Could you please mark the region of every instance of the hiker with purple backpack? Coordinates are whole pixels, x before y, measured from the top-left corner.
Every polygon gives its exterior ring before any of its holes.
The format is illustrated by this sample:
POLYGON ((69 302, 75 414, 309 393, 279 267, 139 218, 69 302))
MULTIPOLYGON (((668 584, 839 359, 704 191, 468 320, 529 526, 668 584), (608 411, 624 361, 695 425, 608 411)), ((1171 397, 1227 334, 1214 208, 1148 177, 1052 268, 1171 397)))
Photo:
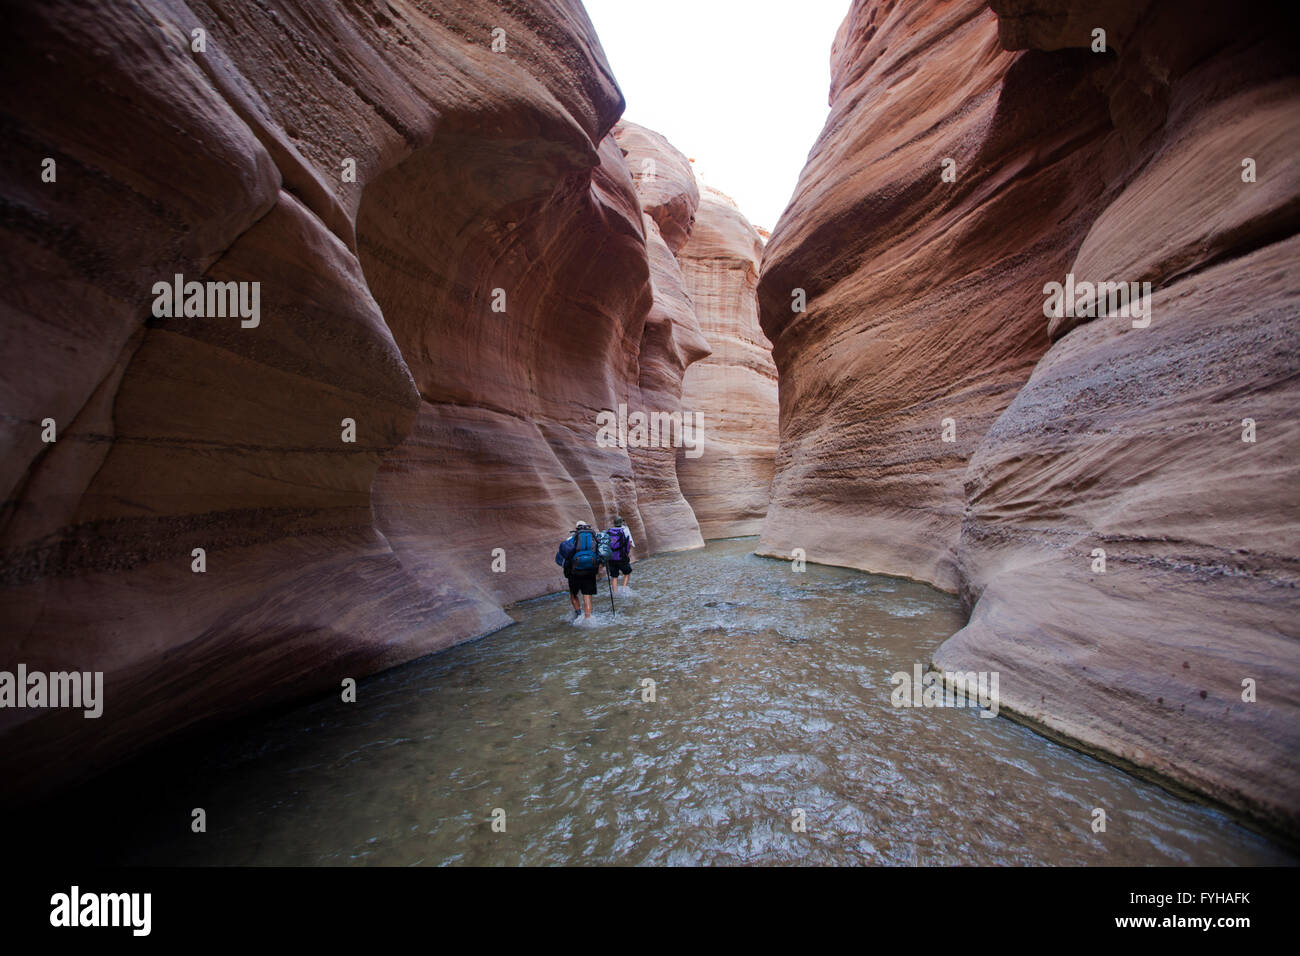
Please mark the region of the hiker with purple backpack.
POLYGON ((623 577, 623 585, 630 586, 631 561, 630 554, 635 545, 629 530, 625 526, 623 517, 619 516, 614 519, 613 527, 608 529, 610 556, 608 562, 608 569, 613 593, 617 593, 620 573, 623 577))

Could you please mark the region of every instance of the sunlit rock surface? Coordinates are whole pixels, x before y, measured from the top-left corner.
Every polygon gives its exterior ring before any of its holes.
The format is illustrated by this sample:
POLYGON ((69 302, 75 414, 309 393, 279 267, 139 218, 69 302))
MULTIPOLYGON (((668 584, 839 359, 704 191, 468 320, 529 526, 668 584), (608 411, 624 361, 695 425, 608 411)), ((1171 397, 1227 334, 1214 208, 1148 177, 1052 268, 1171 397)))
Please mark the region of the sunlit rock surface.
POLYGON ((699 189, 689 160, 657 133, 624 121, 614 131, 625 152, 644 208, 655 302, 647 318, 642 347, 641 388, 646 410, 682 412, 685 422, 700 426, 698 434, 684 434, 677 449, 632 450, 642 513, 653 528, 654 551, 697 546, 701 539, 757 534, 766 511, 777 438, 776 374, 769 343, 758 326, 756 288, 762 246, 759 235, 730 198, 712 188, 699 189))
MULTIPOLYGON (((700 194, 689 160, 660 135, 630 122, 620 121, 613 133, 628 162, 642 207, 653 300, 645 319, 639 356, 639 396, 628 413, 680 415, 683 380, 687 367, 712 351, 701 331, 695 308, 686 290, 677 254, 693 227, 700 194)), ((636 539, 638 555, 704 546, 699 524, 678 483, 677 448, 659 441, 654 447, 630 447, 636 480, 637 502, 646 527, 644 536, 636 539)))
POLYGON ((1300 217, 1300 93, 1292 54, 1293 16, 1284 4, 1261 4, 1248 13, 1209 3, 1093 4, 1024 0, 917 4, 856 0, 834 44, 831 117, 767 250, 758 294, 781 377, 782 439, 762 550, 917 577, 959 592, 973 608, 971 623, 934 655, 940 668, 1000 671, 1003 708, 1087 749, 1293 832, 1300 827, 1300 507, 1297 354, 1297 221, 1300 217), (1044 316, 1044 286, 1070 273, 1080 281, 1152 282, 1151 318, 1044 316), (1092 52, 1094 27, 1107 30, 1107 51, 1092 52), (792 311, 793 289, 806 290, 807 312, 792 311), (1243 182, 1243 159, 1252 159, 1257 181, 1243 182), (1242 442, 1246 418, 1255 422, 1255 443, 1242 442))
POLYGON ((686 414, 702 416, 704 440, 698 450, 684 449, 678 453, 677 469, 683 492, 693 508, 705 539, 757 534, 766 515, 778 434, 776 369, 771 357, 771 346, 758 324, 756 289, 763 244, 757 232, 729 197, 707 187, 703 194, 692 235, 679 254, 687 288, 712 353, 686 369, 681 402, 686 414))

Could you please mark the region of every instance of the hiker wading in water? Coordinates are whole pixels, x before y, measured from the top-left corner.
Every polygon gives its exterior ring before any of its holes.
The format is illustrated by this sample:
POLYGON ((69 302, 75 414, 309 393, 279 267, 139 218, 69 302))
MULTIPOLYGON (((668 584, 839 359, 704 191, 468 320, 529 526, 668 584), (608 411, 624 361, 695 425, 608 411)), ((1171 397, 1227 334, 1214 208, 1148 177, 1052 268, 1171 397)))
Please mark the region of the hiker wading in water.
POLYGON ((575 614, 582 613, 589 619, 592 613, 592 598, 597 592, 597 579, 601 565, 609 559, 610 553, 608 536, 603 533, 594 531, 586 521, 579 521, 570 536, 560 545, 555 558, 557 564, 561 566, 569 583, 570 600, 575 614), (582 605, 578 605, 580 592, 582 605))
POLYGON ((625 526, 624 519, 620 516, 614 519, 613 525, 606 533, 608 537, 610 553, 608 567, 613 593, 617 594, 620 572, 623 577, 623 584, 630 587, 631 559, 630 554, 635 545, 629 530, 625 526))

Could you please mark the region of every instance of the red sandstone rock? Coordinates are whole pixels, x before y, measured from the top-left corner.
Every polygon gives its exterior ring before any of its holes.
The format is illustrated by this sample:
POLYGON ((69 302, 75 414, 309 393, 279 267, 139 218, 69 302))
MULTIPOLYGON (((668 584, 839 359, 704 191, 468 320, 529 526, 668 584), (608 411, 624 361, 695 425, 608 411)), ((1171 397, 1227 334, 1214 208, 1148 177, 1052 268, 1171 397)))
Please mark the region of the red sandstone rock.
POLYGON ((0 229, 5 345, 2 382, 5 509, 0 545, 1 668, 105 670, 104 717, 5 710, 2 772, 9 797, 106 765, 166 734, 291 696, 311 693, 509 623, 501 604, 562 586, 553 548, 573 521, 623 514, 642 536, 633 465, 625 450, 596 447, 596 414, 640 396, 643 321, 653 301, 641 210, 622 153, 608 136, 623 103, 577 0, 511 7, 473 2, 345 6, 287 1, 270 7, 252 3, 170 5, 147 17, 62 2, 25 6, 6 24, 3 77, 11 144, 1 180, 8 212, 0 229), (262 283, 260 326, 213 318, 149 319, 153 283, 174 276, 262 283), (42 418, 57 420, 58 442, 41 443, 42 418), (207 573, 191 572, 193 548, 206 548, 207 573), (57 182, 40 181, 45 156, 57 160, 57 182), (342 419, 355 421, 356 443, 342 442, 342 419), (206 52, 191 49, 193 29, 206 29, 206 52), (493 549, 505 549, 506 573, 493 573, 493 549), (493 28, 505 29, 505 52, 492 52, 493 28))
MULTIPOLYGON (((614 128, 614 136, 626 156, 643 209, 653 300, 645 321, 639 355, 639 396, 633 410, 680 415, 683 379, 687 366, 709 354, 711 348, 701 332, 696 312, 686 289, 676 254, 692 230, 699 201, 698 187, 688 160, 659 134, 623 120, 614 128)), ((662 446, 629 449, 636 477, 637 503, 647 528, 645 535, 636 539, 638 555, 704 546, 695 514, 679 487, 676 448, 662 446)))
POLYGON ((947 670, 999 670, 1002 705, 1043 728, 1284 827, 1295 825, 1300 699, 1290 691, 1300 678, 1296 648, 1300 542, 1294 472, 1300 445, 1294 360, 1300 353, 1300 290, 1293 278, 1300 242, 1296 237, 1195 273, 1155 294, 1151 327, 1134 330, 1128 318, 1101 318, 1073 330, 1048 352, 1012 405, 985 438, 968 471, 969 508, 959 554, 968 596, 977 599, 969 625, 938 649, 934 664, 947 670), (1257 443, 1243 443, 1243 419, 1255 421, 1257 443), (1242 700, 1246 678, 1257 686, 1255 703, 1242 700))
POLYGON ((655 304, 647 318, 642 347, 641 380, 644 408, 685 414, 690 421, 703 421, 704 439, 688 448, 635 452, 642 515, 655 514, 657 527, 681 529, 671 536, 663 530, 653 533, 654 551, 702 545, 702 539, 756 534, 766 510, 777 436, 776 374, 767 341, 758 325, 756 293, 758 263, 763 248, 757 233, 729 198, 712 189, 700 196, 690 161, 656 133, 623 121, 614 133, 627 155, 646 213, 655 304))
POLYGON ((6 36, 4 89, 24 91, 5 110, 17 144, 1 181, 11 212, 0 231, 4 282, 4 525, 0 532, 1 668, 104 670, 105 716, 7 710, 0 714, 7 796, 20 796, 107 765, 162 736, 364 675, 510 623, 502 605, 563 586, 552 552, 575 520, 627 519, 641 554, 703 545, 696 519, 677 484, 675 450, 599 446, 598 415, 620 407, 679 412, 684 369, 709 353, 674 254, 685 244, 700 197, 689 161, 655 133, 627 124, 610 133, 623 102, 577 0, 514 8, 453 0, 344 9, 290 1, 279 5, 191 3, 152 20, 90 12, 64 2, 18 13, 6 36), (148 317, 154 281, 194 279, 260 283, 260 322, 247 329, 236 319, 148 317), (43 157, 57 159, 57 181, 40 181, 43 157), (56 419, 58 442, 41 442, 42 419, 56 419), (191 571, 192 549, 205 548, 206 572, 191 571), (204 51, 192 49, 193 30, 206 30, 204 51))
POLYGON ((1296 407, 1298 166, 1300 97, 1278 7, 1243 15, 1208 3, 1107 5, 1045 0, 994 0, 1001 20, 977 2, 913 5, 857 0, 835 41, 832 115, 767 250, 758 294, 781 377, 782 436, 763 551, 783 556, 803 546, 811 559, 918 577, 960 592, 974 606, 970 624, 935 653, 941 669, 1000 671, 1003 709, 1079 746, 1293 832, 1300 828, 1298 592, 1300 551, 1295 473, 1300 437, 1286 410, 1296 407), (1071 273, 1082 281, 1150 281, 1155 291, 1151 326, 1134 329, 1130 318, 1045 318, 1043 286, 1071 273), (1088 50, 1089 23, 1100 16, 1111 41, 1106 55, 1088 50), (794 288, 808 292, 807 313, 790 311, 794 288), (1257 160, 1258 182, 1241 181, 1245 157, 1257 160), (1257 443, 1240 441, 1245 417, 1256 421, 1257 443), (1108 552, 1106 573, 1091 570, 1098 546, 1108 552), (954 420, 956 442, 942 443, 943 418, 954 420), (1241 699, 1247 677, 1260 688, 1253 704, 1241 699), (955 182, 940 179, 943 159, 954 159, 955 182))
POLYGON ((700 200, 700 194, 691 162, 660 134, 624 119, 615 126, 613 133, 627 160, 643 210, 656 223, 669 250, 676 256, 691 234, 700 200))
POLYGON ((758 324, 756 291, 762 246, 758 233, 730 199, 715 190, 706 189, 696 216, 695 229, 679 255, 688 290, 713 353, 686 369, 681 404, 687 414, 700 413, 704 422, 704 441, 697 458, 684 450, 677 455, 677 472, 684 494, 691 503, 705 539, 757 534, 766 513, 778 434, 776 369, 771 357, 771 346, 758 324))
MULTIPOLYGON (((1300 596, 1300 515, 1296 476, 1300 439, 1297 423, 1300 287, 1295 277, 1300 255, 1300 79, 1288 74, 1288 48, 1258 22, 1221 10, 1154 5, 1120 56, 1120 78, 1145 77, 1140 95, 1168 104, 1165 124, 1149 138, 1143 166, 1123 181, 1123 190, 1096 218, 1069 271, 1079 280, 1142 279, 1155 287, 1148 327, 1135 328, 1131 317, 1051 320, 1054 345, 974 456, 966 480, 968 507, 959 553, 967 598, 977 600, 970 625, 940 649, 935 664, 954 669, 1002 669, 1005 705, 1044 728, 1288 830, 1300 826, 1300 596), (1256 161, 1257 182, 1242 181, 1244 156, 1256 161), (1105 551, 1106 573, 1095 573, 1094 549, 1105 551), (1255 442, 1242 441, 1251 421, 1255 442)), ((1119 104, 1133 93, 1123 80, 1110 93, 1119 104)))
POLYGON ((841 27, 832 56, 832 110, 790 204, 765 251, 758 299, 781 379, 781 441, 761 552, 783 556, 800 547, 814 560, 918 578, 954 592, 959 584, 954 556, 962 517, 962 482, 968 458, 1048 345, 1041 309, 1043 274, 1062 276, 1091 222, 1084 214, 1105 186, 1105 152, 1095 138, 1108 128, 1105 100, 1095 91, 1092 61, 1060 63, 1043 53, 1018 58, 998 48, 996 18, 979 2, 913 5, 859 1, 841 27), (955 161, 956 182, 943 182, 944 158, 955 161), (1062 162, 1054 154, 1069 143, 1079 147, 1062 162), (807 311, 795 312, 800 292, 807 297, 807 311))

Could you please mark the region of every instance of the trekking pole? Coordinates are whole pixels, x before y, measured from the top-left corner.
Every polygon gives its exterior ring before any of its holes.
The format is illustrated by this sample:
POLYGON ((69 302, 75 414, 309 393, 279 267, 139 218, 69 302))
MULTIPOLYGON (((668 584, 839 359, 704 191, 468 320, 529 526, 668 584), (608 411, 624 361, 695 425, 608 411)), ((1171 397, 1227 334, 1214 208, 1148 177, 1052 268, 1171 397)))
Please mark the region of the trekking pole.
POLYGON ((612 587, 612 577, 608 573, 608 565, 607 567, 607 576, 609 583, 611 602, 611 609, 613 616, 616 616, 616 609, 614 603, 614 597, 612 587))

